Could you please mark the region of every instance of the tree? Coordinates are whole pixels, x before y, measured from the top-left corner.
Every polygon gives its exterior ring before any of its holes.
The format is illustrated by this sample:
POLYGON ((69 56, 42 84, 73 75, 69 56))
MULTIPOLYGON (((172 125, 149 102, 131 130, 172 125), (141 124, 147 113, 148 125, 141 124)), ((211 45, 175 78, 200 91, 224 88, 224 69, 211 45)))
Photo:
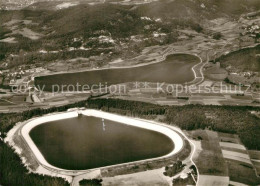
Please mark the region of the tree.
POLYGON ((221 39, 222 35, 220 32, 215 33, 213 35, 213 39, 217 40, 221 39))

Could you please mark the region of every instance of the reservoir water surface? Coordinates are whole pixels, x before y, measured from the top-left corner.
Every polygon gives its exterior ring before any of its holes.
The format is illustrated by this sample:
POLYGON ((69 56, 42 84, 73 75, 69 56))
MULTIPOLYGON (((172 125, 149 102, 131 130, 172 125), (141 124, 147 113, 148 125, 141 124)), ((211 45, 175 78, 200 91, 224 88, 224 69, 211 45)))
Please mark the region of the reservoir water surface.
POLYGON ((163 134, 153 131, 127 125, 109 120, 104 120, 105 127, 104 128, 102 118, 98 118, 89 116, 79 116, 79 117, 55 121, 44 123, 32 129, 29 134, 32 139, 48 163, 59 168, 73 170, 82 170, 130 162, 152 158, 163 156, 171 152, 174 147, 172 140, 163 134))
POLYGON ((35 85, 38 86, 43 87, 45 91, 52 91, 52 85, 59 85, 60 88, 63 85, 74 85, 74 87, 77 83, 81 86, 79 89, 84 85, 92 86, 93 84, 97 85, 100 83, 103 85, 107 84, 107 85, 123 83, 130 82, 156 82, 175 84, 181 84, 192 81, 194 78, 194 74, 191 68, 200 61, 199 58, 193 55, 183 54, 174 54, 166 57, 164 61, 147 65, 129 68, 115 68, 99 70, 95 70, 79 72, 71 73, 65 73, 50 75, 35 77, 35 85))

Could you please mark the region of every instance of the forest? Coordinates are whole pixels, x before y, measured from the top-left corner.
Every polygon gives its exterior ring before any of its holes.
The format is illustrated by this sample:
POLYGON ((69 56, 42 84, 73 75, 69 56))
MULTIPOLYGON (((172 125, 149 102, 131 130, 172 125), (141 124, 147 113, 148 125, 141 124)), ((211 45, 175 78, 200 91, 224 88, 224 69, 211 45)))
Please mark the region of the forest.
POLYGON ((218 57, 220 58, 215 59, 216 62, 220 62, 221 66, 224 68, 228 67, 230 65, 234 67, 240 71, 248 71, 259 72, 260 70, 260 58, 258 55, 260 51, 260 46, 259 44, 252 48, 245 48, 231 52, 229 54, 218 57))
POLYGON ((60 178, 53 177, 35 174, 33 173, 28 174, 26 167, 24 167, 21 163, 20 157, 6 144, 1 141, 0 142, 0 185, 13 186, 23 185, 24 186, 31 186, 35 185, 40 186, 45 186, 49 185, 53 186, 70 185, 64 179, 60 178))
MULTIPOLYGON (((17 113, 0 113, 0 126, 1 138, 4 138, 7 132, 18 122, 24 121, 34 117, 54 112, 60 112, 65 111, 70 108, 80 107, 84 107, 106 111, 123 115, 148 119, 153 119, 159 116, 164 116, 159 120, 168 124, 177 126, 184 130, 206 129, 223 132, 238 134, 241 140, 248 149, 260 150, 260 140, 259 136, 260 132, 260 118, 252 114, 251 111, 260 111, 260 107, 240 106, 209 106, 197 105, 175 106, 162 106, 149 103, 116 99, 106 99, 92 96, 89 99, 72 104, 58 107, 54 107, 46 109, 35 109, 17 113)), ((54 178, 47 176, 42 176, 34 174, 29 174, 25 167, 22 164, 20 159, 13 149, 6 144, 0 141, 0 184, 5 185, 32 185, 64 185, 69 184, 60 178, 54 178)))
POLYGON ((89 99, 87 107, 96 109, 100 109, 106 111, 136 117, 151 119, 155 118, 155 116, 160 115, 164 116, 161 121, 169 124, 177 126, 184 130, 207 129, 216 131, 229 133, 238 134, 243 144, 249 149, 260 150, 260 140, 259 136, 260 132, 260 119, 249 111, 260 111, 260 107, 240 106, 213 106, 197 105, 175 106, 164 106, 156 105, 148 103, 115 99, 98 99, 89 99))
MULTIPOLYGON (((21 162, 21 160, 11 147, 7 145, 7 144, 0 140, 0 185, 22 185, 27 186, 31 185, 44 186, 48 185, 55 186, 59 186, 70 185, 64 179, 47 176, 40 175, 32 173, 28 175, 28 171, 21 162)), ((86 105, 86 100, 82 101, 76 103, 63 106, 46 109, 35 109, 18 113, 0 113, 0 130, 1 138, 4 138, 6 134, 17 122, 24 121, 36 116, 40 116, 46 114, 54 112, 60 112, 65 111, 70 108, 78 107, 82 107, 86 105)))

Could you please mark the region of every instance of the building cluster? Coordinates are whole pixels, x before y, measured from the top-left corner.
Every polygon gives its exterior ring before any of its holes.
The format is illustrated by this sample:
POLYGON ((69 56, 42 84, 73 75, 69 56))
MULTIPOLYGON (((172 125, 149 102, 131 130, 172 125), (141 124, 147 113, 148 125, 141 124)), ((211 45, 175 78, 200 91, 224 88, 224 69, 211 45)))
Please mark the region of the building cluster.
POLYGON ((5 82, 0 82, 1 83, 4 85, 14 85, 18 84, 22 82, 26 82, 30 81, 31 78, 27 78, 29 77, 33 74, 36 73, 36 74, 41 72, 45 70, 43 67, 37 67, 34 65, 23 65, 17 68, 19 69, 16 70, 9 70, 11 69, 4 70, 0 70, 0 77, 4 77, 1 79, 5 82))
POLYGON ((260 26, 258 24, 254 23, 252 25, 244 26, 241 27, 243 31, 241 34, 242 34, 242 36, 248 35, 253 38, 255 39, 259 39, 260 37, 260 26))

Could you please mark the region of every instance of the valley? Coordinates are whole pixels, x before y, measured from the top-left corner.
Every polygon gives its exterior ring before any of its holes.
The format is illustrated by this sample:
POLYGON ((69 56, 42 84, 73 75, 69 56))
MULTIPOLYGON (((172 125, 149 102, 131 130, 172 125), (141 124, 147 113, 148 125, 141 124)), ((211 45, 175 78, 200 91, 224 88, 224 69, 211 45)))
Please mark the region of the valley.
POLYGON ((18 0, 2 0, 0 8, 0 185, 73 185, 200 185, 260 185, 259 173, 260 75, 260 0, 105 0, 18 0))

